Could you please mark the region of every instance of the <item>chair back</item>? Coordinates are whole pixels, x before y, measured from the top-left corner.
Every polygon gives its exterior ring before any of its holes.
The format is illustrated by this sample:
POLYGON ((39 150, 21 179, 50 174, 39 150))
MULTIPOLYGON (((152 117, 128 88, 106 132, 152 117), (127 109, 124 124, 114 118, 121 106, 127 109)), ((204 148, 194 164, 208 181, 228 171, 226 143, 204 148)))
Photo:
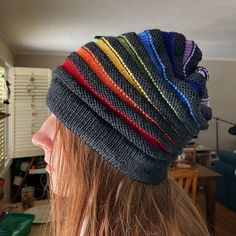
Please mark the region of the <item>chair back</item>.
POLYGON ((198 174, 198 170, 194 169, 176 169, 174 170, 170 170, 168 174, 171 177, 176 180, 181 187, 190 195, 191 199, 195 202, 196 198, 197 180, 198 174))

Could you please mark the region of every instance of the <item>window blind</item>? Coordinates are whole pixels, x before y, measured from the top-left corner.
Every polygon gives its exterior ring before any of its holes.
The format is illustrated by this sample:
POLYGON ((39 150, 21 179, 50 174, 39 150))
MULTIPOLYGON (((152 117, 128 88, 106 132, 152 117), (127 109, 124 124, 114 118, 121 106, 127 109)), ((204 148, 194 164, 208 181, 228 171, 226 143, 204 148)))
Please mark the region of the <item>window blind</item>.
MULTIPOLYGON (((0 119, 0 173, 3 169, 5 164, 5 119, 0 119)), ((1 102, 3 102, 3 88, 4 82, 3 84, 4 72, 4 68, 2 67, 0 67, 0 112, 5 112, 5 105, 1 102)))
POLYGON ((13 158, 28 157, 43 155, 43 150, 34 146, 31 141, 34 133, 39 129, 42 124, 47 118, 49 114, 49 110, 46 105, 46 96, 50 82, 52 74, 51 69, 37 68, 32 68, 14 67, 10 69, 9 75, 11 86, 10 109, 9 130, 8 134, 9 152, 9 156, 13 158))

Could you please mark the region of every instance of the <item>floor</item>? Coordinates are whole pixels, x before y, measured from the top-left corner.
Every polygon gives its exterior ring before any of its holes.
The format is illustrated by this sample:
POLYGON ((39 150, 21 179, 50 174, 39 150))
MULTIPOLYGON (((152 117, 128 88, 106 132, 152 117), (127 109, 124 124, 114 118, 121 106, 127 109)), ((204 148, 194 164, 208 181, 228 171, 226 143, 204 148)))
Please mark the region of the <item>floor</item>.
MULTIPOLYGON (((236 236, 236 212, 234 212, 220 204, 221 203, 216 202, 216 236, 236 236)), ((202 212, 205 212, 205 203, 204 192, 200 192, 200 190, 197 195, 197 203, 200 208, 201 208, 202 212)))

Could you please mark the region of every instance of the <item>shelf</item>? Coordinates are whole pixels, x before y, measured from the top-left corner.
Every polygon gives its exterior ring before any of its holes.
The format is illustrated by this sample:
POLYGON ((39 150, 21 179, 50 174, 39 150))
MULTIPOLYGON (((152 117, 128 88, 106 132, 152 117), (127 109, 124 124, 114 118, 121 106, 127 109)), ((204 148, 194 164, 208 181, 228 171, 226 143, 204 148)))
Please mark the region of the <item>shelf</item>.
POLYGON ((45 168, 41 168, 43 169, 31 169, 29 170, 29 174, 46 174, 47 172, 45 168))

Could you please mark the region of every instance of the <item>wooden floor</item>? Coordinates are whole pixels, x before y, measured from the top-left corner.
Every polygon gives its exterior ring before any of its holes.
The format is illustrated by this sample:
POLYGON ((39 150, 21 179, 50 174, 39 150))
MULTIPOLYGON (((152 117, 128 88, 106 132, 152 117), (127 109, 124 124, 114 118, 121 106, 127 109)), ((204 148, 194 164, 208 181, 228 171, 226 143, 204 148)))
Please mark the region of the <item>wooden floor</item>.
MULTIPOLYGON (((220 204, 221 203, 216 202, 216 226, 215 224, 216 230, 216 236, 236 236, 236 212, 234 212, 220 204)), ((204 193, 200 191, 198 191, 197 198, 197 205, 199 206, 203 213, 205 213, 205 200, 204 193)))

